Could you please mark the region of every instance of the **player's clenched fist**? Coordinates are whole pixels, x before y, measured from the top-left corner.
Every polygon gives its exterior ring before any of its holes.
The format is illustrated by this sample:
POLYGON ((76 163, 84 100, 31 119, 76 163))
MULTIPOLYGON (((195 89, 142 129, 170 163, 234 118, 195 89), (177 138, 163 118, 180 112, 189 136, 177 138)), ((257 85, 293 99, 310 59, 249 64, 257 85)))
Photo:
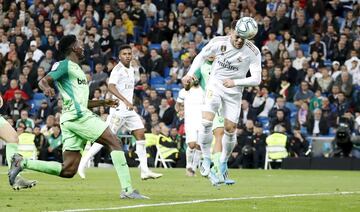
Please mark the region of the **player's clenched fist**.
POLYGON ((235 86, 234 80, 230 79, 227 79, 223 80, 223 83, 224 87, 231 88, 235 86))
POLYGON ((193 82, 193 77, 188 75, 186 75, 182 78, 182 82, 184 86, 185 90, 189 90, 191 86, 192 80, 193 82))

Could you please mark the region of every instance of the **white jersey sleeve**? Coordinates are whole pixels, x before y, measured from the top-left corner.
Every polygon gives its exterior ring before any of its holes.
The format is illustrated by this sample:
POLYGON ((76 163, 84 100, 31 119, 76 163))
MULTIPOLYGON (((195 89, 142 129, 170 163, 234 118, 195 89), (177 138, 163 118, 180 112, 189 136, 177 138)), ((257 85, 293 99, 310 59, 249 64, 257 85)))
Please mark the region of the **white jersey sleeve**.
POLYGON ((179 103, 184 103, 186 92, 184 88, 180 90, 178 97, 176 101, 179 103))
POLYGON ((234 82, 236 86, 256 86, 260 84, 261 82, 261 74, 262 70, 261 65, 261 54, 253 54, 250 58, 250 63, 249 68, 251 76, 246 78, 240 79, 235 79, 234 82))
POLYGON ((108 82, 109 84, 113 84, 117 85, 119 82, 121 78, 121 73, 120 69, 121 70, 120 66, 116 65, 111 72, 110 77, 108 82))

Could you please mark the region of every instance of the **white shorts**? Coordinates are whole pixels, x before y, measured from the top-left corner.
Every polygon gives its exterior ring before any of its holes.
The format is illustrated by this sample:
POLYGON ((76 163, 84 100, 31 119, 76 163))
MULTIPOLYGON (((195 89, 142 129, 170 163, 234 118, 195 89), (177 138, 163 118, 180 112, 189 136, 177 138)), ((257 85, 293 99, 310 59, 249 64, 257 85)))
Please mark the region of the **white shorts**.
POLYGON ((191 142, 199 143, 198 142, 198 136, 199 130, 193 127, 192 129, 191 127, 187 128, 185 127, 186 142, 187 144, 191 142))
POLYGON ((221 114, 218 115, 225 117, 224 118, 234 123, 238 123, 239 118, 241 109, 242 92, 236 93, 228 93, 226 92, 218 86, 210 86, 210 83, 206 91, 205 98, 205 102, 203 107, 203 111, 207 112, 211 112, 215 114, 219 111, 220 106, 222 107, 221 114))
POLYGON ((139 129, 143 129, 144 127, 143 123, 139 115, 134 111, 125 110, 121 110, 113 108, 110 108, 110 113, 108 117, 107 118, 107 123, 108 123, 111 130, 116 134, 121 127, 125 127, 127 130, 132 131, 139 129))

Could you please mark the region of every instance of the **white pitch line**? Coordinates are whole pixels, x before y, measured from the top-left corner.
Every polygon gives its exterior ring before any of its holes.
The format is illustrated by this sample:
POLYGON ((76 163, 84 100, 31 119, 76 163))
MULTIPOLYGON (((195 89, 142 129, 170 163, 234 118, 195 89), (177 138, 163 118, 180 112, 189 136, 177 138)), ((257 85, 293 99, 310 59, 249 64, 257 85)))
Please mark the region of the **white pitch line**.
POLYGON ((360 194, 360 191, 351 191, 347 192, 337 192, 321 193, 293 194, 289 194, 266 196, 252 196, 232 198, 207 199, 187 201, 172 202, 168 202, 149 204, 141 204, 128 206, 124 206, 104 208, 95 208, 73 209, 68 209, 61 211, 48 211, 51 212, 75 212, 96 211, 117 210, 137 208, 152 207, 166 206, 177 205, 198 204, 199 203, 210 202, 233 201, 261 199, 273 199, 282 198, 295 197, 318 196, 341 195, 360 194))

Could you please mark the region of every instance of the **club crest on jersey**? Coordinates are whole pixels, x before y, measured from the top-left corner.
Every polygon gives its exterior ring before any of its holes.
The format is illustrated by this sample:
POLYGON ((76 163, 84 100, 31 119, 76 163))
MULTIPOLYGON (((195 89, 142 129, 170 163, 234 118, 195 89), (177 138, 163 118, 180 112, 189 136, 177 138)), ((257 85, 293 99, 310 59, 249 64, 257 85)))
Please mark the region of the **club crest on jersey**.
POLYGON ((220 48, 220 49, 223 54, 226 50, 226 45, 222 45, 220 48))
POLYGON ((243 62, 243 60, 240 56, 239 58, 237 58, 238 63, 239 62, 243 62))

